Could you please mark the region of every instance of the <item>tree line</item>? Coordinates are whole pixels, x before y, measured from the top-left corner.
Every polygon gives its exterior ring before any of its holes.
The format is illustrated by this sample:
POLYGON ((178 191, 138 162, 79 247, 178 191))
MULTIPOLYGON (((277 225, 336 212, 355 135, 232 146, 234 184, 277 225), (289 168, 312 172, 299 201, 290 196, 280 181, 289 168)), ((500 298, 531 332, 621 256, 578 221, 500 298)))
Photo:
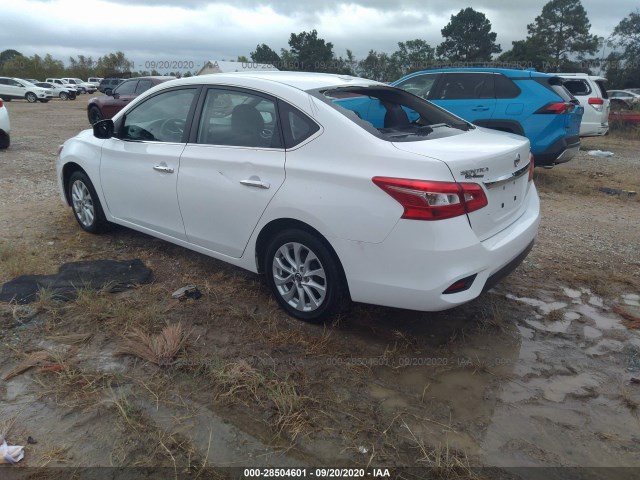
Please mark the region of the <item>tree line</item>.
MULTIPOLYGON (((365 58, 357 60, 348 48, 344 56, 336 56, 332 43, 320 38, 316 30, 291 33, 288 42, 289 48, 282 48, 279 53, 264 43, 258 44, 249 56, 239 56, 236 61, 272 64, 281 70, 291 70, 350 74, 387 82, 417 70, 447 66, 496 66, 534 68, 546 72, 582 72, 589 73, 595 69, 604 70, 611 85, 619 88, 640 87, 640 10, 633 11, 618 24, 607 39, 590 34, 591 25, 580 0, 550 0, 531 24, 527 24, 527 37, 512 42, 512 48, 504 52, 496 42, 497 36, 485 14, 468 7, 451 16, 450 21, 441 31, 443 42, 434 47, 421 38, 399 42, 393 53, 370 50, 365 58)), ((6 50, 0 53, 0 74, 26 78, 67 77, 87 78, 91 76, 102 77, 117 75, 158 75, 157 70, 132 72, 134 64, 120 51, 102 56, 96 60, 82 55, 70 58, 67 66, 50 55, 26 57, 15 50, 6 50)))

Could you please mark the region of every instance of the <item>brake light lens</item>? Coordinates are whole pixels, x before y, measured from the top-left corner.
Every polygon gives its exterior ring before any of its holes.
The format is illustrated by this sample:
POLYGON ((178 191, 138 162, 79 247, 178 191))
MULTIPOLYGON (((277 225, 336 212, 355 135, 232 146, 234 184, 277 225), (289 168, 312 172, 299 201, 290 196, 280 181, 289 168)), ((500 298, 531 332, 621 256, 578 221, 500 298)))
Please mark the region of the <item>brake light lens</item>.
POLYGON ((528 176, 528 180, 529 182, 533 181, 535 164, 534 161, 534 157, 532 153, 530 153, 530 159, 528 176))
POLYGON ((385 177, 375 177, 371 180, 379 187, 401 204, 404 208, 404 212, 401 218, 417 220, 426 220, 430 221, 448 219, 478 210, 486 206, 488 202, 483 189, 479 184, 471 183, 443 182, 385 177))
POLYGON ((601 112, 603 111, 604 105, 604 101, 602 98, 592 97, 588 99, 588 104, 592 106, 596 111, 601 112))
POLYGON ((574 110, 576 106, 572 103, 566 102, 552 102, 539 109, 536 113, 541 114, 561 114, 568 113, 574 110))
POLYGON ((0 98, 0 108, 4 107, 3 106, 3 102, 0 98))

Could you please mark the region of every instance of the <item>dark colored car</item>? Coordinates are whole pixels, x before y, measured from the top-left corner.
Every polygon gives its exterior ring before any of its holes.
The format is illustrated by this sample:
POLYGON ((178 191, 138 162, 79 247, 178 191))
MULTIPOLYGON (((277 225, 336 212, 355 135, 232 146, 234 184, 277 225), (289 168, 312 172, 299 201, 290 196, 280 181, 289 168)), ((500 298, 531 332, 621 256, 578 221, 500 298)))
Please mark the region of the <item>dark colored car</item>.
POLYGON ((550 166, 568 161, 576 155, 580 146, 579 130, 584 109, 563 85, 563 81, 560 77, 527 70, 488 68, 451 68, 418 72, 405 76, 391 84, 430 101, 476 125, 526 136, 530 141, 536 166, 550 166))
POLYGON ((142 93, 154 86, 164 82, 176 78, 171 76, 151 76, 149 77, 139 77, 126 80, 116 86, 112 93, 103 96, 91 98, 88 103, 87 111, 89 121, 92 125, 100 120, 111 118, 133 99, 142 93))
POLYGON ((100 92, 110 95, 115 87, 116 87, 125 80, 124 79, 118 78, 105 78, 100 81, 98 88, 100 92))

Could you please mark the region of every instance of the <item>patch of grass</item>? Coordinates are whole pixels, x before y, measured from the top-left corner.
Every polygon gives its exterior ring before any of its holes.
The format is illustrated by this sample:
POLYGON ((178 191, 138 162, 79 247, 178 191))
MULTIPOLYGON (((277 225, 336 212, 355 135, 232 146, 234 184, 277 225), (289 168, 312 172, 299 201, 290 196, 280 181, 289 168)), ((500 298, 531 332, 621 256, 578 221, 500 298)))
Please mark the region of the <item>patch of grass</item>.
POLYGON ((161 366, 166 366, 174 364, 179 353, 187 346, 191 332, 184 329, 181 322, 165 326, 159 334, 149 334, 136 327, 126 332, 124 343, 118 353, 123 354, 131 354, 156 365, 161 366))
POLYGON ((309 424, 310 406, 315 403, 313 399, 307 396, 302 395, 290 377, 283 379, 277 376, 274 371, 261 372, 243 360, 222 365, 219 369, 212 371, 213 377, 219 391, 216 396, 217 400, 239 401, 248 406, 258 404, 264 409, 272 410, 273 414, 269 424, 276 431, 277 435, 286 435, 292 441, 308 430, 309 424))
POLYGON ((29 274, 42 273, 42 263, 41 253, 35 250, 18 243, 12 243, 0 242, 0 275, 0 282, 4 282, 19 276, 29 274))
POLYGON ((638 416, 640 409, 640 402, 634 398, 628 390, 623 386, 620 389, 620 398, 624 406, 629 409, 634 416, 638 416))
POLYGON ((417 437, 403 419, 403 426, 409 434, 409 440, 413 442, 419 451, 420 456, 417 460, 417 462, 429 468, 435 476, 435 478, 450 480, 465 479, 477 479, 478 477, 472 470, 466 453, 457 450, 450 447, 448 441, 443 446, 441 442, 434 446, 427 445, 424 440, 417 437))

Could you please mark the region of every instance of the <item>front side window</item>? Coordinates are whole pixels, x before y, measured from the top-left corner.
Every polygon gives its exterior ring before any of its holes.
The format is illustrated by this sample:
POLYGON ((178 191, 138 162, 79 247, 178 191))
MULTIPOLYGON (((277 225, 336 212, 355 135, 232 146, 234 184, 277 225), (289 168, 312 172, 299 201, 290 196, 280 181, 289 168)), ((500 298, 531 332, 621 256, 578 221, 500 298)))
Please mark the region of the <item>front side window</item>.
POLYGON ((196 142, 200 144, 247 147, 281 148, 282 144, 275 101, 258 95, 247 92, 215 88, 210 88, 207 92, 201 115, 196 142))
POLYGON ((114 94, 125 95, 130 95, 134 94, 138 81, 136 80, 132 80, 134 81, 128 81, 123 83, 116 88, 113 92, 114 94))
POLYGON ((189 113, 197 88, 189 88, 164 92, 149 98, 125 114, 120 138, 124 140, 137 141, 149 141, 178 143, 183 141, 183 136, 189 113))

